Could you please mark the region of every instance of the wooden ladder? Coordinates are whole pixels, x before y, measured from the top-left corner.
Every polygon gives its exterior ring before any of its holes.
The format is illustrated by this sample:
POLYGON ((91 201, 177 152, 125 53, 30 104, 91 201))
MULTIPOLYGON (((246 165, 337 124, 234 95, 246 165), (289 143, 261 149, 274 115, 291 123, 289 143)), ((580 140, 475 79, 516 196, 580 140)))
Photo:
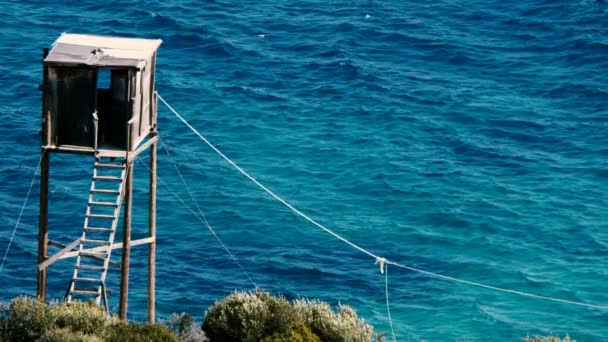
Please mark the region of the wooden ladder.
POLYGON ((86 300, 94 299, 98 306, 103 298, 106 312, 109 313, 105 281, 110 262, 112 247, 114 243, 121 204, 124 194, 124 187, 126 172, 126 158, 112 158, 96 153, 94 168, 88 199, 88 203, 74 271, 65 299, 67 303, 72 303, 75 299, 86 300))

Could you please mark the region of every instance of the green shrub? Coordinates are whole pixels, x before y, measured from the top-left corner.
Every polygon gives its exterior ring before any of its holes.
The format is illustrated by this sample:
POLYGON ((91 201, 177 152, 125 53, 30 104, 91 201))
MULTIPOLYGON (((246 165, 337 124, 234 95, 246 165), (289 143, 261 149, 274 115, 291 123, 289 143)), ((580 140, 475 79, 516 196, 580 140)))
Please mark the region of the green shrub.
POLYGON ((69 304, 55 304, 47 305, 32 298, 18 297, 8 306, 0 307, 0 341, 8 341, 81 342, 124 341, 134 342, 145 341, 178 341, 177 335, 168 329, 158 325, 150 325, 128 324, 107 316, 105 312, 93 303, 82 303, 76 302, 69 304))
POLYGON ((575 340, 571 340, 571 339, 567 334, 562 340, 562 338, 558 336, 554 336, 540 337, 536 336, 532 337, 528 336, 523 339, 524 342, 575 342, 575 340))
POLYGON ((45 304, 34 299, 25 297, 19 297, 12 301, 8 308, 5 308, 0 323, 0 340, 13 341, 34 341, 38 339, 48 330, 52 327, 54 320, 45 304))
POLYGON ((310 327, 312 331, 324 341, 329 342, 365 342, 372 341, 373 335, 373 328, 358 317, 356 313, 351 307, 344 305, 339 305, 337 313, 333 311, 330 305, 319 301, 297 300, 293 304, 294 309, 299 320, 303 322, 310 327))
POLYGON ((122 322, 118 322, 107 327, 103 337, 105 341, 120 342, 178 342, 179 340, 177 335, 172 331, 165 327, 159 325, 129 324, 122 322))
POLYGON ((267 337, 263 338, 260 342, 321 342, 321 339, 315 334, 311 330, 308 326, 304 325, 300 325, 285 332, 279 332, 267 337))
POLYGON ((310 328, 311 332, 323 341, 334 342, 349 341, 347 342, 372 341, 373 331, 371 326, 362 321, 349 306, 339 305, 338 314, 334 312, 328 304, 303 300, 297 300, 291 303, 282 297, 273 296, 266 292, 254 292, 250 293, 236 292, 215 303, 206 311, 203 329, 212 341, 225 341, 229 342, 244 341, 259 341, 266 337, 280 338, 282 336, 286 336, 297 327, 304 326, 310 328))
POLYGON ((203 342, 208 341, 205 334, 200 325, 195 323, 193 318, 190 314, 184 313, 179 314, 173 313, 167 321, 162 322, 163 325, 176 332, 181 342, 203 342))
POLYGON ((47 307, 50 309, 51 315, 55 320, 54 324, 59 328, 68 328, 73 331, 85 334, 100 335, 108 324, 116 320, 109 318, 105 311, 92 302, 87 303, 75 302, 69 305, 51 305, 47 307))
POLYGON ((215 303, 206 311, 203 329, 212 341, 239 342, 248 342, 259 341, 263 336, 263 334, 266 329, 265 325, 269 315, 269 310, 265 301, 255 293, 236 292, 215 303))
POLYGON ((170 316, 168 320, 162 322, 163 325, 172 330, 180 334, 188 330, 194 324, 194 320, 191 314, 185 313, 179 314, 175 313, 170 316))
POLYGON ((40 339, 41 342, 101 342, 103 341, 100 337, 96 336, 73 331, 68 328, 57 328, 49 331, 44 334, 40 339))
POLYGON ((33 341, 42 337, 46 340, 62 340, 71 332, 76 336, 74 340, 80 340, 90 335, 97 335, 102 333, 105 327, 113 321, 105 312, 93 303, 83 303, 75 302, 69 305, 65 304, 55 304, 47 305, 33 298, 23 297, 18 297, 2 310, 0 317, 0 339, 15 341, 33 341))
POLYGON ((254 294, 259 298, 260 298, 267 308, 268 314, 264 323, 265 328, 263 332, 262 336, 268 336, 278 332, 286 332, 294 328, 300 324, 290 302, 282 296, 271 295, 269 292, 258 291, 254 294))

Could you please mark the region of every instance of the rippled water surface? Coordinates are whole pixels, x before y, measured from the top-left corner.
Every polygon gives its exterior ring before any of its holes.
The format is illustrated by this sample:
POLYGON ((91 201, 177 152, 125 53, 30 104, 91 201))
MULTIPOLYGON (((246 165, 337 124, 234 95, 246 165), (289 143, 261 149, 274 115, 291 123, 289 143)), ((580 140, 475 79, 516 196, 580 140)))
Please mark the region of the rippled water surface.
MULTIPOLYGON (((157 87, 160 94, 235 161, 304 212, 362 246, 392 260, 463 279, 570 300, 608 305, 608 170, 608 4, 603 1, 317 1, 192 1, 56 2, 2 0, 0 8, 0 154, 0 251, 7 245, 39 156, 41 50, 64 32, 153 37, 164 41, 159 53, 157 87)), ((175 170, 176 162, 207 218, 259 286, 292 297, 312 297, 351 305, 380 331, 388 331, 383 278, 373 261, 299 218, 242 177, 204 145, 163 106, 159 112, 160 133, 171 154, 159 153, 158 248, 158 310, 161 318, 173 312, 190 311, 200 318, 208 304, 235 289, 252 289, 252 285, 205 228, 172 195, 163 182, 190 203, 190 199, 175 170)), ((608 339, 608 311, 535 300, 439 280, 390 267, 389 276, 392 313, 398 340, 516 340, 527 334, 570 334, 581 341, 608 339)), ((93 162, 87 157, 52 155, 50 195, 50 239, 67 242, 77 238, 81 229, 93 162)), ((37 182, 0 278, 0 300, 7 300, 19 294, 34 294, 38 187, 37 182)), ((145 318, 146 248, 134 247, 131 278, 130 318, 145 318)), ((137 163, 134 211, 134 239, 146 233, 147 169, 137 163)), ((61 298, 71 275, 72 261, 55 263, 49 275, 50 297, 61 298)), ((118 271, 109 274, 112 310, 117 310, 118 271)))

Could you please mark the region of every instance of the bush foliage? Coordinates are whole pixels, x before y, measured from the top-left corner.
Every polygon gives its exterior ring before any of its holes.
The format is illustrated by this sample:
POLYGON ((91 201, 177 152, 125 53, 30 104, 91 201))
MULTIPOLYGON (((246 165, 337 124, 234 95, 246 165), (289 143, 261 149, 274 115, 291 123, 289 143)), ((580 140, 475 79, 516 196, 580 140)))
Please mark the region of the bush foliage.
MULTIPOLYGON (((236 341, 289 342, 364 342, 372 341, 374 336, 373 328, 358 316, 353 309, 345 305, 339 305, 335 311, 329 304, 319 301, 301 299, 290 301, 280 296, 274 296, 266 292, 235 292, 213 304, 207 311, 202 325, 195 322, 192 316, 186 313, 174 314, 160 325, 150 325, 126 323, 109 316, 94 303, 51 304, 47 305, 32 298, 18 297, 7 305, 0 302, 0 341, 79 342, 100 342, 109 341, 126 342, 163 341, 198 342, 211 341, 227 342, 236 341)), ((524 337, 522 342, 576 342, 567 335, 562 338, 558 336, 536 337, 524 337)), ((382 341, 382 334, 375 338, 382 341)))
POLYGON ((44 333, 40 339, 41 342, 101 342, 103 341, 100 337, 92 335, 85 334, 80 332, 75 332, 68 328, 56 328, 51 330, 44 333))
POLYGON ((310 328, 304 325, 300 325, 289 330, 285 332, 280 332, 264 338, 260 342, 283 342, 287 341, 294 342, 321 342, 321 339, 317 335, 312 332, 310 328))
POLYGON ((274 296, 266 292, 236 292, 212 305, 205 314, 203 329, 212 341, 222 341, 231 342, 244 341, 248 342, 264 340, 271 341, 279 341, 282 337, 286 341, 292 341, 287 337, 292 335, 304 341, 351 342, 364 342, 371 341, 373 337, 373 328, 358 317, 352 308, 339 304, 338 311, 334 312, 330 305, 319 301, 297 300, 290 302, 281 296, 274 296))
POLYGON ((166 327, 158 325, 132 324, 121 322, 110 326, 106 329, 103 337, 105 341, 120 342, 146 342, 151 341, 176 342, 180 341, 177 335, 166 327))
POLYGON ((0 318, 0 340, 7 341, 33 341, 38 339, 44 334, 53 328, 54 319, 51 312, 45 304, 25 297, 19 297, 12 302, 8 307, 4 306, 0 318))
POLYGON ((117 321, 108 317, 104 310, 103 310, 93 303, 87 303, 75 302, 70 305, 51 305, 46 307, 49 312, 52 320, 54 320, 54 325, 59 328, 66 328, 88 335, 101 335, 108 325, 112 324, 117 321))
POLYGON ((190 314, 184 313, 178 314, 174 314, 170 316, 168 320, 163 322, 162 324, 177 333, 180 341, 185 342, 203 342, 208 341, 204 332, 200 324, 195 323, 193 318, 190 314))
POLYGON ((571 338, 567 335, 562 339, 561 337, 557 336, 552 336, 540 337, 536 336, 532 337, 528 336, 523 339, 523 342, 575 342, 575 340, 571 340, 571 338))
POLYGON ((101 309, 93 303, 52 304, 47 305, 32 298, 20 297, 14 300, 7 306, 0 307, 0 341, 14 341, 77 342, 126 341, 136 342, 141 341, 178 341, 177 335, 167 328, 157 325, 144 325, 124 323, 110 317, 101 309))
POLYGON ((0 305, 0 341, 83 342, 97 342, 110 341, 125 342, 162 341, 201 342, 210 340, 219 342, 244 341, 280 342, 284 341, 303 342, 365 342, 372 341, 373 333, 372 327, 366 323, 348 306, 339 305, 335 311, 329 304, 318 301, 298 300, 290 301, 280 296, 274 296, 266 292, 236 292, 213 304, 206 313, 203 323, 196 323, 192 316, 184 313, 173 315, 161 325, 157 324, 151 325, 127 323, 109 316, 94 303, 45 304, 33 298, 21 297, 15 299, 8 305, 0 305))

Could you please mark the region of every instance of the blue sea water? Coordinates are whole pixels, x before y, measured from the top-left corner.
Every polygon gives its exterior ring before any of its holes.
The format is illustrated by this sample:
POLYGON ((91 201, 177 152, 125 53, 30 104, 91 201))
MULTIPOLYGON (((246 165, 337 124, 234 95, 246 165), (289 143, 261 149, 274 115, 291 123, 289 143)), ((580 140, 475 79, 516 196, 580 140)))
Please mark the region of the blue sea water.
MULTIPOLYGON (((39 156, 41 52, 63 32, 162 38, 157 64, 157 88, 160 94, 227 154, 266 185, 323 224, 373 252, 399 262, 446 275, 531 293, 599 304, 608 304, 608 81, 608 4, 604 1, 399 1, 395 0, 277 1, 77 1, 1 0, 0 29, 0 253, 6 248, 39 156)), ((311 297, 351 305, 379 331, 388 332, 383 277, 374 261, 297 217, 231 168, 161 106, 159 112, 160 135, 173 154, 159 153, 157 310, 161 319, 173 312, 190 311, 200 319, 209 304, 236 289, 252 289, 252 285, 200 222, 177 202, 163 182, 189 202, 188 193, 174 170, 176 162, 212 226, 260 287, 291 297, 311 297)), ((581 341, 608 340, 608 311, 537 300, 450 282, 392 267, 388 270, 392 314, 398 340, 517 340, 528 334, 569 334, 581 341)), ((81 230, 92 164, 87 157, 52 155, 50 191, 50 239, 69 243, 81 230)), ((0 301, 35 292, 38 186, 37 181, 0 278, 0 301)), ((146 248, 133 247, 129 318, 145 319, 146 248)), ((144 236, 146 231, 147 170, 139 163, 135 170, 134 236, 144 236)), ((49 277, 49 297, 61 298, 69 281, 73 260, 52 265, 49 277)), ((118 271, 109 273, 112 310, 117 310, 118 271)))

